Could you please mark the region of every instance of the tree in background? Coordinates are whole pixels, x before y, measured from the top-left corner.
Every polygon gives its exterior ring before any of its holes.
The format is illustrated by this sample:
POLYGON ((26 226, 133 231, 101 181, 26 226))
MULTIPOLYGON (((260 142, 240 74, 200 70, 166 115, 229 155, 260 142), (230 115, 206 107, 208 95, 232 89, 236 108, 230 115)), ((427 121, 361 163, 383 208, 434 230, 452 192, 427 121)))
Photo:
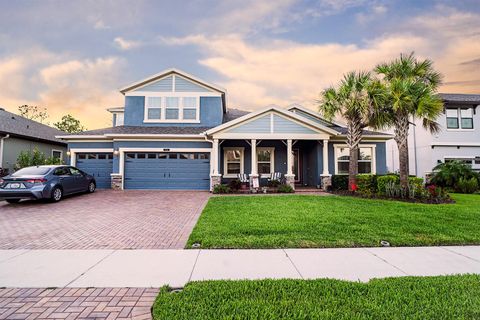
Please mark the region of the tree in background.
POLYGON ((382 115, 377 112, 378 108, 382 105, 384 91, 380 82, 372 77, 369 72, 350 72, 344 76, 337 88, 332 87, 328 88, 321 93, 321 98, 319 102, 319 110, 327 120, 331 120, 337 115, 341 115, 347 122, 347 145, 349 149, 349 180, 348 187, 351 192, 356 184, 356 177, 358 173, 359 144, 362 138, 364 128, 370 125, 372 120, 382 121, 382 115))
POLYGON ((431 60, 417 60, 412 52, 410 55, 402 55, 397 59, 390 62, 377 65, 375 69, 376 73, 383 76, 383 83, 385 90, 386 102, 384 106, 384 113, 386 121, 382 121, 376 126, 377 128, 394 127, 394 140, 396 141, 399 152, 399 162, 400 184, 404 189, 408 189, 409 164, 408 143, 408 136, 411 120, 422 119, 424 128, 434 133, 440 129, 439 125, 435 121, 443 110, 443 103, 440 98, 436 95, 436 91, 441 83, 441 74, 435 71, 431 60))
POLYGON ((68 114, 64 116, 63 116, 61 120, 60 121, 53 124, 54 127, 62 131, 70 133, 78 133, 86 130, 86 129, 77 118, 76 120, 72 115, 68 114))
POLYGON ((33 106, 27 105, 23 105, 18 107, 18 112, 19 110, 20 115, 28 119, 40 122, 40 123, 44 123, 47 118, 48 118, 47 109, 43 107, 33 106))

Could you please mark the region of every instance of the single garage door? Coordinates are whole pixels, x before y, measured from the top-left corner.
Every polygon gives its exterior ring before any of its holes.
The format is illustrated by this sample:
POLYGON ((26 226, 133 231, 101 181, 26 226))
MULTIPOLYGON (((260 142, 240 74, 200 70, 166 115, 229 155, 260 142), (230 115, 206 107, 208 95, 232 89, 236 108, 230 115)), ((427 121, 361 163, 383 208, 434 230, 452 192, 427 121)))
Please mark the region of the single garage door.
POLYGON ((76 160, 76 167, 85 172, 93 176, 96 180, 97 188, 111 188, 111 174, 113 170, 113 153, 78 153, 76 160))
POLYGON ((124 185, 125 189, 166 189, 187 190, 191 189, 198 190, 208 190, 209 186, 210 154, 198 152, 162 152, 158 153, 125 153, 125 178, 124 185))

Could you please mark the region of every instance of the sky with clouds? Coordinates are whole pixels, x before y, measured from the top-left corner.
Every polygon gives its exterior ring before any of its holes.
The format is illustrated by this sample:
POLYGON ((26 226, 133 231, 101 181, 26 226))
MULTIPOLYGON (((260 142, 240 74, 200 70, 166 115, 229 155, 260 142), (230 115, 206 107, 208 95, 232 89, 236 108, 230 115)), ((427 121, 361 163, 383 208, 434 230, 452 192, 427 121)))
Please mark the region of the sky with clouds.
POLYGON ((480 8, 478 0, 453 1, 395 0, 281 0, 271 1, 249 0, 134 1, 130 0, 20 1, 0 0, 0 106, 14 112, 22 103, 47 107, 52 123, 68 112, 83 121, 89 129, 110 126, 110 117, 105 108, 123 105, 123 96, 118 92, 118 88, 171 67, 176 67, 227 89, 229 107, 253 110, 270 104, 287 105, 296 102, 315 109, 315 100, 322 89, 337 82, 345 72, 352 70, 369 70, 376 64, 413 51, 420 57, 433 59, 436 68, 445 75, 441 92, 480 93, 480 8))

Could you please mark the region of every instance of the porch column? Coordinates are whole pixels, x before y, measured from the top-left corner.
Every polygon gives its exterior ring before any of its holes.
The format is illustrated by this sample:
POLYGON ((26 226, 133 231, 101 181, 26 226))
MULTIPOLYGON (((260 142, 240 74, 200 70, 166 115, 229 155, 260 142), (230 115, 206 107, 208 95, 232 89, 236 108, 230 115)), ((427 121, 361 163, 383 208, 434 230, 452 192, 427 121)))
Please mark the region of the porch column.
POLYGON ((293 173, 293 166, 294 158, 292 146, 292 140, 288 138, 287 143, 287 173, 286 176, 285 174, 286 184, 291 186, 294 190, 295 188, 295 176, 293 173))
POLYGON ((251 172, 249 176, 250 180, 250 189, 255 192, 258 190, 259 186, 259 178, 256 158, 257 160, 256 147, 256 139, 252 139, 251 142, 251 172))
POLYGON ((213 141, 211 157, 210 158, 210 166, 211 164, 210 173, 210 191, 213 191, 214 187, 217 185, 221 184, 221 177, 222 177, 219 171, 219 141, 218 139, 214 139, 213 141))
POLYGON ((329 168, 328 147, 328 139, 324 139, 323 142, 323 172, 321 176, 322 190, 327 191, 331 185, 331 176, 329 173, 329 168))

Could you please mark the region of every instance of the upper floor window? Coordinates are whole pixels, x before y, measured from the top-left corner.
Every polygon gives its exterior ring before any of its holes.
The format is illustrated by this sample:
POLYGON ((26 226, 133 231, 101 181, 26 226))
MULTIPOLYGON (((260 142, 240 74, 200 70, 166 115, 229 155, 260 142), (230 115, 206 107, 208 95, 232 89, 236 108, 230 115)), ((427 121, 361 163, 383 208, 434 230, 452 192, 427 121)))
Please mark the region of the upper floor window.
MULTIPOLYGON (((370 146, 368 147, 359 147, 358 166, 358 173, 361 174, 375 174, 375 165, 374 156, 375 148, 370 146)), ((335 168, 335 174, 349 174, 349 169, 350 151, 348 147, 340 146, 335 146, 335 157, 336 161, 335 168)))
POLYGON ((115 126, 123 126, 124 124, 124 113, 117 113, 116 116, 115 126))
POLYGON ((447 129, 473 129, 473 108, 446 108, 447 129))
POLYGON ((144 122, 199 122, 199 97, 181 96, 145 96, 145 115, 144 122))

